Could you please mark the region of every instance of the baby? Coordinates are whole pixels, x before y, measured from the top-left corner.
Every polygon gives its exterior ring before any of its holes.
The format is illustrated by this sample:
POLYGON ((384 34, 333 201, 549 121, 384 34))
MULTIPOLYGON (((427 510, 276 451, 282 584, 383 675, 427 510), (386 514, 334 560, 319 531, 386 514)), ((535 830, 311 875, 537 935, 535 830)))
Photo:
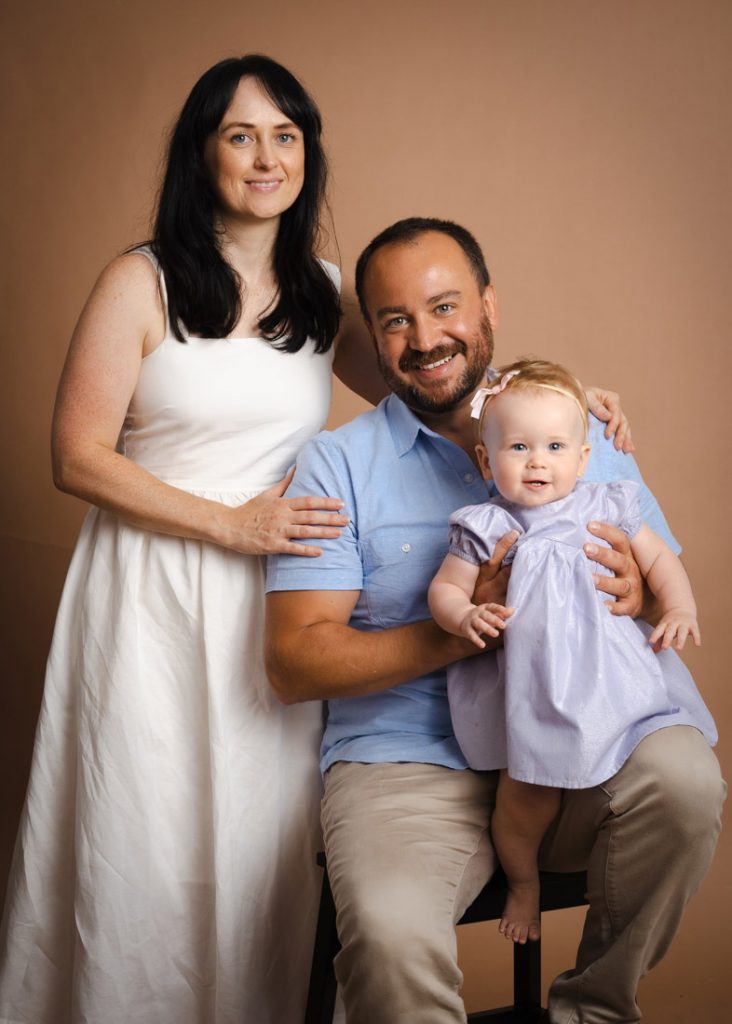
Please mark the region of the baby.
POLYGON ((660 728, 705 722, 704 733, 711 744, 717 739, 714 724, 681 660, 670 649, 681 649, 689 637, 701 643, 694 599, 684 567, 665 542, 641 521, 637 482, 579 483, 589 455, 587 405, 581 384, 561 366, 538 360, 521 360, 499 371, 498 383, 475 394, 472 413, 479 421, 478 459, 484 478, 492 480, 500 495, 485 504, 461 509, 450 518, 450 550, 429 590, 429 606, 438 625, 485 648, 483 637, 504 635, 504 649, 449 666, 448 689, 455 733, 471 768, 485 770, 502 768, 491 826, 495 848, 507 877, 509 893, 499 928, 507 938, 519 942, 539 938, 539 884, 537 858, 541 839, 558 810, 561 788, 592 788, 614 775, 643 737, 660 728), (605 569, 585 558, 583 544, 598 541, 585 530, 591 519, 612 523, 628 534, 634 556, 661 609, 661 620, 649 635, 631 618, 610 615, 592 577, 605 569), (506 605, 472 603, 480 564, 488 560, 497 541, 512 529, 520 536, 507 558, 512 564, 506 605))

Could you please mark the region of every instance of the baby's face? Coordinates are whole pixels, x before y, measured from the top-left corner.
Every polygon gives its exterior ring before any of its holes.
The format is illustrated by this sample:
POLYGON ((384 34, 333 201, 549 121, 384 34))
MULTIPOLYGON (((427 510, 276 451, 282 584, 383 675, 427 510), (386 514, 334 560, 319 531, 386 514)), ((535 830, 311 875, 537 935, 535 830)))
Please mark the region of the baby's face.
POLYGON ((484 477, 493 479, 500 494, 510 501, 523 506, 538 506, 558 500, 568 495, 585 468, 589 447, 585 442, 584 423, 576 403, 564 394, 543 388, 533 388, 528 390, 505 391, 490 401, 482 424, 483 442, 477 449, 484 477))

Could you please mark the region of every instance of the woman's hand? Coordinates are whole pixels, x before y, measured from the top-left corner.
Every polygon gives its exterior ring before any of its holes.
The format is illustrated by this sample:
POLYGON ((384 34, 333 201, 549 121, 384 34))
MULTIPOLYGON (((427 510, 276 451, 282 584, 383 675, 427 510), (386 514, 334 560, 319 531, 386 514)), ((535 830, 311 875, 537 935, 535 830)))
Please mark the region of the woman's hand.
POLYGON ((322 554, 322 549, 313 545, 297 543, 295 539, 322 539, 339 537, 342 528, 349 523, 349 517, 339 511, 344 503, 340 499, 316 496, 285 498, 283 496, 294 475, 294 467, 281 481, 244 504, 227 510, 225 530, 221 543, 242 553, 259 555, 279 553, 309 557, 316 557, 322 554))
POLYGON ((584 550, 587 557, 599 563, 612 571, 612 576, 594 574, 596 590, 615 596, 616 600, 604 602, 613 615, 628 615, 633 618, 641 614, 643 603, 643 582, 640 570, 632 554, 628 536, 618 528, 604 523, 590 522, 587 527, 590 532, 611 544, 610 548, 589 543, 584 545, 584 550))
POLYGON ((621 408, 619 395, 615 392, 595 387, 588 387, 585 392, 590 410, 597 418, 606 423, 605 437, 609 439, 614 437, 614 446, 617 450, 621 450, 626 454, 635 451, 628 420, 621 408))

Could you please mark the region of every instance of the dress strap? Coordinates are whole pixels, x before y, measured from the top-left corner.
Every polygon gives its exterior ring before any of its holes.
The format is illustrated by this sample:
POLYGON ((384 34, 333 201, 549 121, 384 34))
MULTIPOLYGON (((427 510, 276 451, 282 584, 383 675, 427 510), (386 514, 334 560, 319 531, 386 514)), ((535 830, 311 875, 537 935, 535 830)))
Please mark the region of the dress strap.
POLYGON ((165 331, 163 341, 167 340, 173 336, 170 326, 170 321, 168 305, 168 299, 165 278, 158 259, 149 245, 141 245, 129 251, 129 254, 137 254, 145 256, 151 263, 157 275, 159 289, 163 307, 165 322, 165 331))

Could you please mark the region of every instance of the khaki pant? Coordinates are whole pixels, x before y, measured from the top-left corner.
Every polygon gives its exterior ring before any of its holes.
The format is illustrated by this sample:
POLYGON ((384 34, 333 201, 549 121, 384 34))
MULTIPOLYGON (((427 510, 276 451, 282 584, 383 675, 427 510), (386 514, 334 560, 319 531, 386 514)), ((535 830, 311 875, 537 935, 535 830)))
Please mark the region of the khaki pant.
MULTIPOLYGON (((367 764, 339 762, 327 772, 323 805, 323 828, 342 949, 335 960, 349 1024, 455 1024, 466 1021, 454 925, 494 871, 496 860, 487 832, 498 775, 412 763, 367 764)), ((716 758, 699 732, 686 726, 660 730, 643 740, 616 776, 594 789, 563 792, 561 811, 543 841, 540 858, 542 869, 588 871, 589 908, 575 968, 559 976, 551 987, 549 1002, 551 1024, 634 1024, 641 1019, 635 998, 639 979, 662 958, 675 934, 684 908, 708 870, 718 834, 725 789, 716 758)))

